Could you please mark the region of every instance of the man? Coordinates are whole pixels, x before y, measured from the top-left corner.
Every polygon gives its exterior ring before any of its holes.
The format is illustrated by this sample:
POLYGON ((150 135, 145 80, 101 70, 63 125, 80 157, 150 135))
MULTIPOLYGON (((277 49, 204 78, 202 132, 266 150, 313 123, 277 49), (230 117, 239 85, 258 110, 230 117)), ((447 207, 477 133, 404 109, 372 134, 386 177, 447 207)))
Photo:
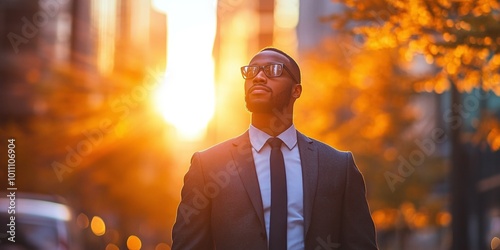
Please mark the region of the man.
POLYGON ((356 165, 350 152, 342 152, 297 132, 293 124, 293 109, 295 100, 301 96, 300 70, 296 62, 284 52, 275 48, 265 48, 255 55, 247 66, 240 68, 245 82, 245 99, 247 108, 252 114, 250 129, 240 136, 193 155, 190 168, 185 177, 176 221, 173 228, 173 249, 261 250, 266 249, 274 250, 297 249, 315 250, 324 249, 377 249, 375 230, 366 199, 364 180, 356 165))

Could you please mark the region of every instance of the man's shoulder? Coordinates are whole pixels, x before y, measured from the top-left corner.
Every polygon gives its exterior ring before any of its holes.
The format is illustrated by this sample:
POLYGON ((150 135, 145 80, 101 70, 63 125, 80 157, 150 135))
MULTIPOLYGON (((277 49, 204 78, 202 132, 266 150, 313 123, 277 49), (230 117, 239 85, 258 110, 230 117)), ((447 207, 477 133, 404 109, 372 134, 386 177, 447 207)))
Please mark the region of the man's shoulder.
POLYGON ((340 150, 322 141, 315 139, 307 137, 309 144, 316 150, 318 159, 320 166, 335 166, 336 169, 345 169, 345 167, 350 166, 354 161, 354 157, 350 151, 340 150))
POLYGON ((299 132, 299 136, 303 136, 307 142, 315 146, 318 150, 318 152, 323 153, 341 155, 346 154, 350 154, 350 151, 347 151, 341 150, 322 141, 308 136, 299 132))
POLYGON ((234 137, 218 143, 214 145, 200 151, 199 152, 199 153, 206 154, 206 153, 210 154, 228 150, 233 147, 240 146, 249 146, 250 140, 249 142, 248 131, 247 131, 242 134, 238 136, 234 137))

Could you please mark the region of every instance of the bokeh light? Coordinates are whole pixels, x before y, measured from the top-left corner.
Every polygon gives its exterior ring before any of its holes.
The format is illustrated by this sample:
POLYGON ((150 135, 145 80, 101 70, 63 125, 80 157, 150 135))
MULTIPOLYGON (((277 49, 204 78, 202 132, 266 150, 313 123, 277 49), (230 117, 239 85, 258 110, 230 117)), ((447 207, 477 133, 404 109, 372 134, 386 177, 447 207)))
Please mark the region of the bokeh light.
POLYGON ((107 245, 105 249, 106 250, 119 250, 119 247, 116 245, 111 243, 107 245))
POLYGON ((449 225, 450 225, 452 218, 450 213, 448 212, 441 212, 436 215, 436 221, 438 225, 445 227, 449 225))
POLYGON ((491 245, 491 249, 493 250, 497 250, 500 249, 500 238, 496 237, 493 237, 490 244, 491 245))
POLYGON ((91 221, 91 229, 93 233, 97 236, 101 236, 105 234, 106 230, 105 222, 104 222, 102 218, 98 216, 94 216, 91 221))
POLYGON ((83 213, 81 213, 77 216, 76 221, 77 225, 82 229, 84 229, 88 227, 90 223, 89 220, 88 216, 83 213))
POLYGON ((132 235, 128 237, 127 242, 127 246, 129 250, 137 250, 141 249, 142 245, 142 243, 139 237, 135 236, 136 235, 132 235))
POLYGON ((171 248, 168 244, 164 243, 159 243, 155 248, 155 250, 170 250, 171 248))

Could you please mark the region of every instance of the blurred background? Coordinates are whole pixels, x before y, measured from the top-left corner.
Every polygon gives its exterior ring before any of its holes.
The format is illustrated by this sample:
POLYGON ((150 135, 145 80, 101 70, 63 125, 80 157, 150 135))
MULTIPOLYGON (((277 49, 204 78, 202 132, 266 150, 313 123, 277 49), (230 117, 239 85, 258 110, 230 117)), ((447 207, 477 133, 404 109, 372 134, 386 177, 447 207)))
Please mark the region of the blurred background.
MULTIPOLYGON (((342 150, 352 151, 365 178, 368 198, 381 249, 500 249, 500 3, 492 0, 368 0, 364 1, 238 0, 1 0, 0 5, 0 150, 8 151, 8 139, 16 139, 16 192, 63 205, 71 211, 65 219, 75 237, 56 249, 170 249, 171 235, 184 175, 188 168, 192 153, 242 133, 248 128, 250 115, 244 105, 243 82, 239 70, 257 51, 266 46, 280 47, 297 59, 302 69, 303 94, 296 104, 295 124, 299 131, 342 150)), ((7 192, 8 164, 3 164, 0 173, 1 191, 7 192)), ((0 245, 7 243, 7 229, 0 231, 0 245)), ((32 233, 18 225, 18 238, 32 233)), ((7 153, 0 153, 0 162, 7 163, 7 153)), ((33 210, 51 209, 34 205, 33 210)), ((5 214, 8 207, 2 207, 0 213, 5 214)))

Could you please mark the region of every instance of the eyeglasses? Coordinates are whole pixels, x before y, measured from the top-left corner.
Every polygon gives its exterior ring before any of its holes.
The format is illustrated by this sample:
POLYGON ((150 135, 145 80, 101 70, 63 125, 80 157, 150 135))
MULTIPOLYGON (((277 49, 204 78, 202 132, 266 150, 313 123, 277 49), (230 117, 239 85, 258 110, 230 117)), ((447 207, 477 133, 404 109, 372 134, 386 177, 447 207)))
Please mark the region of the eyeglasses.
POLYGON ((262 66, 249 66, 251 65, 241 67, 241 73, 243 78, 246 79, 251 79, 255 77, 260 71, 262 69, 266 76, 270 78, 278 77, 282 75, 283 71, 284 68, 296 83, 300 83, 298 81, 290 71, 285 65, 281 63, 276 63, 278 64, 270 64, 262 66))

